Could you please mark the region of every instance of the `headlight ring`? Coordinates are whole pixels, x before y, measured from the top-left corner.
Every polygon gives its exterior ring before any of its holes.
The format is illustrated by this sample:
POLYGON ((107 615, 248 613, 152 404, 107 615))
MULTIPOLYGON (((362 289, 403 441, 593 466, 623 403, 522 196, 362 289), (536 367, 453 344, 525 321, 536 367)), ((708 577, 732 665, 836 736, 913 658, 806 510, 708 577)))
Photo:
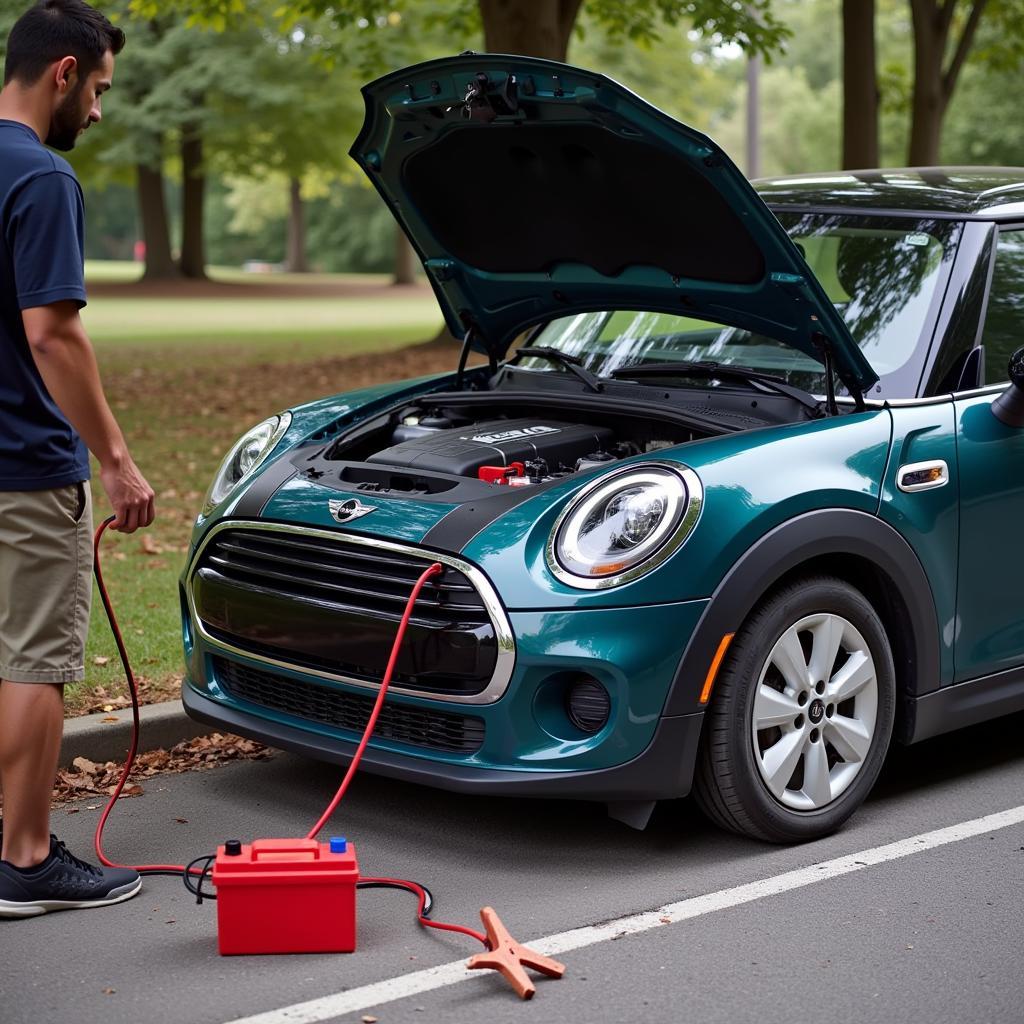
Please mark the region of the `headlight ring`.
POLYGON ((561 513, 549 536, 546 553, 548 567, 559 580, 577 589, 604 589, 627 583, 653 570, 675 552, 695 527, 703 506, 703 488, 697 474, 690 468, 652 461, 621 468, 588 484, 561 513))

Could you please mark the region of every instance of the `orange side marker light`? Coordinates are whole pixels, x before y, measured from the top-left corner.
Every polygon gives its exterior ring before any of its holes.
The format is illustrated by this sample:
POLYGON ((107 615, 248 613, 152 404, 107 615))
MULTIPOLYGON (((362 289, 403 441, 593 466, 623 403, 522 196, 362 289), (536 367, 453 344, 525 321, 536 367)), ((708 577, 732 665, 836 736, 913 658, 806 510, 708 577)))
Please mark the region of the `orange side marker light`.
POLYGON ((720 665, 735 634, 729 633, 723 636, 709 668, 698 702, 703 705, 708 703, 720 665))

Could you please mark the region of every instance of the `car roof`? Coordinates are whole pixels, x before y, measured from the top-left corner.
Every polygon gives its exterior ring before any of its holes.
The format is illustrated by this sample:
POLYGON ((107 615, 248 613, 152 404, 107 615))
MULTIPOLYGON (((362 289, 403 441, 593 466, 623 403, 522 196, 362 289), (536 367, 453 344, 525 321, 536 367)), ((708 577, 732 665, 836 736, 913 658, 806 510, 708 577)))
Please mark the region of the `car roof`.
POLYGON ((862 212, 907 214, 912 213, 949 218, 988 220, 1024 220, 1024 168, 1000 167, 932 167, 855 170, 759 179, 752 183, 768 206, 779 210, 847 209, 862 212))

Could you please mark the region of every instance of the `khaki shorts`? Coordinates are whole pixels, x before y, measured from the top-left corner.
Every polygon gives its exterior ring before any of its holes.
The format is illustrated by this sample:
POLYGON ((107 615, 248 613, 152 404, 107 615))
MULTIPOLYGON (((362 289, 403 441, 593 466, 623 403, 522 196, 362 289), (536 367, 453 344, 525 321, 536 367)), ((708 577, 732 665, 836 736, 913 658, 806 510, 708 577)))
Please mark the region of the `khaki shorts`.
POLYGON ((84 652, 92 593, 92 510, 88 482, 47 490, 15 492, 0 490, 0 681, 64 684, 84 679, 84 652))

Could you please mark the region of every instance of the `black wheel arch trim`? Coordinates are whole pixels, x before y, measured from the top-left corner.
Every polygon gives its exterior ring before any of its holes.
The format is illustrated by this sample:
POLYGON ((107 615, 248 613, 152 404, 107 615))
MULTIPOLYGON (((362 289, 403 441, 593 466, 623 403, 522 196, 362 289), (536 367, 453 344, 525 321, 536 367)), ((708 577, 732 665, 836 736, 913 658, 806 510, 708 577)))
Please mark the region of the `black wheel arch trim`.
POLYGON ((882 573, 899 595, 905 607, 914 650, 913 665, 897 666, 898 681, 905 693, 913 698, 940 688, 940 631, 930 584, 916 553, 894 528, 872 514, 849 509, 830 509, 808 512, 780 524, 762 537, 733 565, 714 592, 682 656, 665 703, 664 715, 678 715, 700 710, 699 695, 723 636, 736 631, 763 596, 780 580, 801 564, 830 555, 864 559, 882 573))

